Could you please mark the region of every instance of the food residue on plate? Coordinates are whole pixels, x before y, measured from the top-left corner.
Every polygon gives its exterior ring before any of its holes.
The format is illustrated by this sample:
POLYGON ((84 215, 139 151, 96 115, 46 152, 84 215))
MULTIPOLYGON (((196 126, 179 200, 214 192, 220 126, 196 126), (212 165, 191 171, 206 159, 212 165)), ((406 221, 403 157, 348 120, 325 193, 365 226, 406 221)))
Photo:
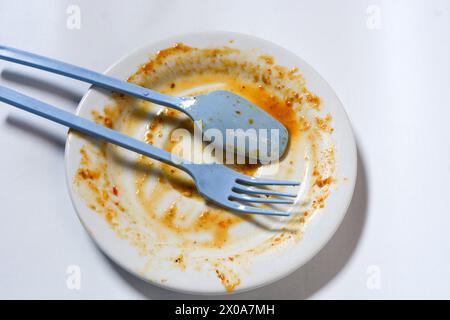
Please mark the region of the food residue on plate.
MULTIPOLYGON (((272 56, 245 52, 231 47, 195 48, 181 44, 160 51, 128 78, 130 82, 170 95, 195 95, 214 90, 228 90, 244 97, 265 110, 286 126, 290 139, 287 152, 274 168, 257 164, 232 165, 232 168, 245 174, 258 176, 268 174, 275 178, 301 181, 300 200, 292 209, 290 219, 282 219, 232 213, 206 202, 197 192, 194 184, 187 174, 176 168, 114 146, 83 137, 86 142, 80 150, 80 165, 74 180, 76 189, 88 206, 102 216, 118 235, 137 248, 140 255, 148 258, 148 263, 142 272, 146 277, 159 281, 171 281, 168 276, 152 275, 159 269, 150 267, 155 260, 167 261, 185 273, 187 269, 200 270, 215 275, 227 291, 231 291, 241 283, 240 275, 250 266, 253 258, 272 250, 283 250, 301 239, 306 222, 317 209, 323 208, 331 187, 335 181, 335 150, 332 141, 332 115, 321 113, 320 98, 307 90, 299 69, 277 66, 272 56)), ((178 111, 120 94, 113 93, 111 104, 103 107, 103 112, 91 111, 92 118, 99 123, 176 154, 181 142, 173 133, 181 128, 192 134, 193 122, 178 111)))

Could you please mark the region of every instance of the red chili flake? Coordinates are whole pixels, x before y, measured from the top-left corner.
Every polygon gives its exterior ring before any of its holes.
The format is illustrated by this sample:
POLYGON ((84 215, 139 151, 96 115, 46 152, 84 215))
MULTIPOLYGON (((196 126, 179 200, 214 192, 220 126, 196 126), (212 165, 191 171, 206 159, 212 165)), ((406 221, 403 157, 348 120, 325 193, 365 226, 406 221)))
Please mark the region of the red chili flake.
POLYGON ((112 191, 115 196, 119 195, 118 194, 118 190, 116 186, 113 186, 112 191))

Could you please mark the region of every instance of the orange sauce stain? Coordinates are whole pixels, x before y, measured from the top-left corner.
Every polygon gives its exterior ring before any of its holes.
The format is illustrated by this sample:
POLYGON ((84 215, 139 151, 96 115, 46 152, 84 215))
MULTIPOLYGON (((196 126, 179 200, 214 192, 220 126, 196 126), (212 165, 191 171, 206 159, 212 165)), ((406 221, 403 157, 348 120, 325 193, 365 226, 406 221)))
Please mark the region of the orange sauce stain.
POLYGON ((215 270, 216 274, 216 275, 221 282, 227 292, 232 292, 236 286, 238 286, 240 283, 240 278, 235 276, 234 278, 230 278, 225 272, 221 271, 218 269, 215 270))
MULTIPOLYGON (((167 84, 167 89, 176 87, 178 91, 188 90, 202 86, 212 86, 220 83, 221 89, 230 91, 240 95, 257 105, 277 119, 288 129, 291 139, 295 139, 301 127, 305 130, 305 124, 300 122, 295 110, 281 99, 274 95, 266 92, 265 88, 244 80, 223 74, 205 74, 178 78, 176 85, 172 82, 167 84)), ((198 243, 211 247, 221 247, 228 241, 229 231, 233 226, 249 218, 244 216, 238 216, 216 208, 211 208, 202 212, 190 225, 181 227, 177 222, 177 206, 175 202, 165 210, 161 218, 155 218, 166 228, 178 234, 183 234, 199 232, 209 232, 212 236, 210 241, 198 243)), ((160 183, 152 193, 150 197, 145 195, 142 204, 150 209, 155 199, 155 195, 159 195, 169 188, 176 190, 184 196, 201 198, 197 192, 194 183, 180 170, 165 164, 161 164, 161 170, 165 174, 158 179, 160 183)), ((157 131, 161 129, 173 116, 169 109, 165 109, 158 116, 151 120, 147 126, 144 138, 145 142, 152 144, 157 131)), ((246 163, 231 165, 231 168, 247 175, 254 175, 261 165, 246 163)), ((177 129, 186 129, 192 136, 194 129, 192 121, 188 119, 182 121, 172 129, 169 136, 177 129)), ((143 188, 147 178, 140 176, 136 185, 136 194, 144 195, 143 188)), ((171 153, 178 142, 169 138, 165 142, 163 148, 171 153)), ((188 50, 176 47, 169 50, 188 50)), ((169 53, 164 51, 163 56, 169 53)), ((153 213, 153 217, 158 216, 153 213)))

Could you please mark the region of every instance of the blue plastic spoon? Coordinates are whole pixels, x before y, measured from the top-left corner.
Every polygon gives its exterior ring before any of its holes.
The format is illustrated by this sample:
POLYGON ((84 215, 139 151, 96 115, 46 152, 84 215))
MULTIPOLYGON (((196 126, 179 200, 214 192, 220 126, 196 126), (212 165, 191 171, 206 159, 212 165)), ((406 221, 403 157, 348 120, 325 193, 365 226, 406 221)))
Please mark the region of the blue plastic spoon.
POLYGON ((192 97, 178 97, 162 94, 140 86, 79 67, 45 57, 16 49, 0 45, 0 59, 6 60, 80 80, 110 90, 127 94, 161 105, 176 109, 188 115, 202 131, 207 138, 212 138, 211 133, 219 131, 224 139, 212 139, 217 144, 226 149, 249 158, 262 160, 262 154, 266 159, 275 160, 282 156, 285 152, 289 137, 287 129, 278 121, 262 109, 240 96, 228 91, 215 91, 192 97), (235 133, 232 137, 231 142, 224 140, 227 136, 227 129, 231 129, 235 133), (254 129, 256 133, 256 142, 255 135, 246 134, 248 129, 254 129), (246 142, 243 147, 239 142, 243 137, 246 142), (268 130, 262 133, 261 129, 268 130), (267 139, 263 139, 266 133, 267 139))

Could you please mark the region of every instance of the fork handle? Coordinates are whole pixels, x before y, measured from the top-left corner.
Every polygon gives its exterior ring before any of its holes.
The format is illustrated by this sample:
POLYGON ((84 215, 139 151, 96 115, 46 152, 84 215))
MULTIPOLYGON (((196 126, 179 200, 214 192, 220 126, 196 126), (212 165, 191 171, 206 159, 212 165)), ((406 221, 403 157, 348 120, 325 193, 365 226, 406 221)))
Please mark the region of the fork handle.
POLYGON ((94 137, 103 139, 124 148, 163 162, 176 167, 190 173, 188 168, 189 162, 185 161, 171 153, 123 134, 71 113, 45 103, 7 88, 0 86, 0 100, 6 103, 73 129, 94 137))
POLYGON ((130 95, 161 105, 173 108, 183 112, 189 115, 185 105, 187 100, 193 99, 185 97, 178 97, 162 94, 152 90, 96 72, 73 65, 53 59, 2 45, 0 45, 0 59, 28 66, 65 76, 95 85, 102 88, 130 95))

